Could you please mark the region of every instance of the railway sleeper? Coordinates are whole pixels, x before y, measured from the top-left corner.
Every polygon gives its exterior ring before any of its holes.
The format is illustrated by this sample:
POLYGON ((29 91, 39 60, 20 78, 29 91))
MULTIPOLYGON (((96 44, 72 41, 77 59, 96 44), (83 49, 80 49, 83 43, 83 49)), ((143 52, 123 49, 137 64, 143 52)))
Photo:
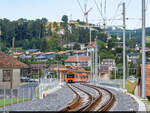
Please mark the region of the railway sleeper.
POLYGON ((116 100, 114 95, 108 90, 100 87, 99 86, 95 86, 87 84, 81 84, 83 85, 91 87, 95 87, 106 91, 110 94, 110 98, 109 101, 108 101, 97 111, 109 111, 113 105, 116 100))

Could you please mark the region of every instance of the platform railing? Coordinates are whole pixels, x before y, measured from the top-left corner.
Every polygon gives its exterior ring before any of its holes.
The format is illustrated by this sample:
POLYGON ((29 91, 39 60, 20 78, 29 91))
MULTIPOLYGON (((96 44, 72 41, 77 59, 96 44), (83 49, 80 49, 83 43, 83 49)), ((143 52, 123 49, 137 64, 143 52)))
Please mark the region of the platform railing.
POLYGON ((58 80, 54 78, 55 79, 46 79, 42 78, 41 80, 40 78, 39 87, 39 98, 42 99, 43 99, 43 97, 48 95, 49 91, 53 90, 54 89, 59 86, 59 81, 58 80))

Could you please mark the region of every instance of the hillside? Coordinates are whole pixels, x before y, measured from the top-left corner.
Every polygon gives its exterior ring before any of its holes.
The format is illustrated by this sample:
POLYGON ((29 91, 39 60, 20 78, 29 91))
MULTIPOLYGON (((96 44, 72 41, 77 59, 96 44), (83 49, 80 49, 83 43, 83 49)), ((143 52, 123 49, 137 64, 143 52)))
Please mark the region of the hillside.
MULTIPOLYGON (((126 30, 126 39, 130 39, 131 37, 135 37, 138 43, 141 43, 141 37, 142 33, 141 35, 141 29, 137 29, 133 30, 126 30)), ((115 34, 116 34, 120 37, 122 38, 122 29, 118 28, 115 29, 109 28, 108 27, 107 32, 114 35, 115 34)), ((147 27, 146 30, 146 36, 150 36, 150 27, 147 27)))

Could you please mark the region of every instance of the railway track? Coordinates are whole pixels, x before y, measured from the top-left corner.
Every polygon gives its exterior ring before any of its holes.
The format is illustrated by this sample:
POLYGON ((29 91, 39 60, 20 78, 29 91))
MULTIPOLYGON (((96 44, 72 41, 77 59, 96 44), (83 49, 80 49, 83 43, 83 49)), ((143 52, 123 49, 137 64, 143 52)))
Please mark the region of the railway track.
POLYGON ((113 105, 115 101, 115 96, 108 90, 98 86, 95 86, 87 84, 81 84, 83 85, 91 87, 95 87, 99 89, 102 93, 102 97, 101 101, 96 107, 94 110, 95 111, 109 111, 113 105))
POLYGON ((74 100, 70 103, 69 103, 67 107, 61 110, 62 111, 96 111, 94 110, 99 111, 106 111, 110 110, 110 109, 114 103, 115 102, 115 98, 113 94, 108 90, 100 87, 87 84, 81 84, 81 85, 94 89, 98 94, 99 95, 95 97, 91 95, 88 91, 84 90, 81 88, 71 84, 67 86, 74 92, 75 96, 74 100), (108 97, 104 102, 104 99, 103 99, 106 93, 107 93, 108 97))

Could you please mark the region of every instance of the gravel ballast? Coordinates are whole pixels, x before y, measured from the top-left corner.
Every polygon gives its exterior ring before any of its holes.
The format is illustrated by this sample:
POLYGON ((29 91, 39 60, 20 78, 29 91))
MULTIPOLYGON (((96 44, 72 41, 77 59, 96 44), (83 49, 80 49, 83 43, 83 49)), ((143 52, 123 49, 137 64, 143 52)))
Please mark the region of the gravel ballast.
POLYGON ((122 90, 116 90, 112 88, 102 85, 99 85, 99 86, 107 89, 113 93, 115 95, 116 101, 113 107, 112 107, 110 111, 138 111, 139 105, 136 101, 136 104, 135 101, 130 97, 132 96, 129 96, 121 91, 122 90))
MULTIPOLYGON (((50 94, 46 97, 43 99, 34 100, 30 101, 17 104, 12 105, 10 106, 6 106, 5 109, 7 111, 58 111, 67 106, 67 104, 71 102, 73 100, 74 96, 73 92, 69 89, 67 85, 63 85, 62 88, 61 88, 55 92, 54 92, 50 94)), ((0 111, 4 111, 4 108, 0 108, 0 111)))

